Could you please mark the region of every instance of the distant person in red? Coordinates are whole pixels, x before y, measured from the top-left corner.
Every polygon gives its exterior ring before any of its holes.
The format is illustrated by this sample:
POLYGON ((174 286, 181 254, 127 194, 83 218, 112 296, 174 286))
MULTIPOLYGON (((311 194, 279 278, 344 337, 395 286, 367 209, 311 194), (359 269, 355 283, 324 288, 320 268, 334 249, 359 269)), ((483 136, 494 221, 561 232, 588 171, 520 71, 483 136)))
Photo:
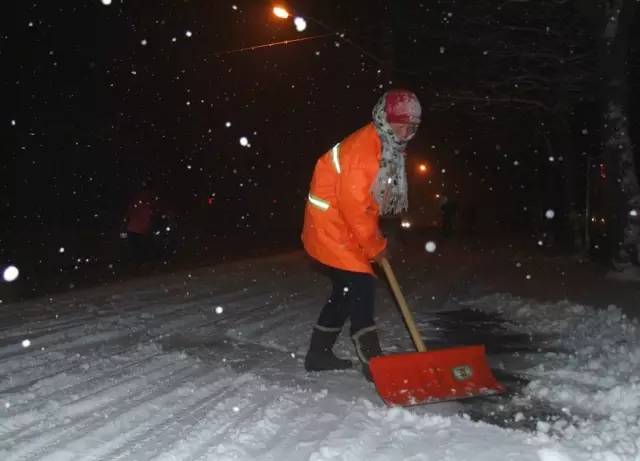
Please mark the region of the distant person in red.
POLYGON ((133 200, 129 203, 125 217, 125 226, 126 236, 133 259, 139 263, 146 262, 152 257, 154 252, 153 245, 153 238, 152 233, 156 208, 157 196, 147 184, 141 191, 134 196, 133 200))

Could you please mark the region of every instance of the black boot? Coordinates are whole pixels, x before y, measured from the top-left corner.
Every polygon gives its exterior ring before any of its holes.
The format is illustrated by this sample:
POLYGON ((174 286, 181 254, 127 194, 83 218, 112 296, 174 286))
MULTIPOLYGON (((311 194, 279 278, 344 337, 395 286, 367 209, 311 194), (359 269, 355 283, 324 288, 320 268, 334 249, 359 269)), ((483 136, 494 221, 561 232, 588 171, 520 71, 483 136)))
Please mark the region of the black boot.
POLYGON ((305 358, 305 369, 308 371, 317 371, 340 370, 352 368, 352 362, 349 360, 341 359, 335 356, 332 349, 340 333, 340 328, 336 331, 330 330, 321 330, 314 326, 309 349, 305 358))
POLYGON ((383 355, 382 352, 376 327, 372 326, 367 328, 362 329, 352 335, 352 339, 359 359, 362 365, 362 371, 365 377, 369 381, 373 381, 369 366, 369 360, 374 357, 383 355))

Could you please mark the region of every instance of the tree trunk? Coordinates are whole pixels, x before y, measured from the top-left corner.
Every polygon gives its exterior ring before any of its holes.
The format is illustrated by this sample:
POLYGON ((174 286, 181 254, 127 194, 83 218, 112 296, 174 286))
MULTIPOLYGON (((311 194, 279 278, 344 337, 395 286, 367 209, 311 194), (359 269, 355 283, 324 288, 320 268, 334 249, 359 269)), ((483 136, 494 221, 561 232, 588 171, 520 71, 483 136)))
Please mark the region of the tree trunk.
POLYGON ((614 0, 606 2, 604 27, 599 38, 599 60, 601 80, 601 99, 603 122, 603 152, 608 175, 607 191, 609 208, 608 219, 608 234, 612 264, 618 270, 623 270, 638 262, 638 247, 640 243, 640 223, 637 215, 640 211, 640 196, 633 149, 629 133, 628 110, 629 84, 625 68, 629 46, 629 30, 637 7, 635 0, 614 0))
POLYGON ((583 220, 580 219, 580 212, 578 209, 578 177, 576 177, 584 171, 577 165, 579 164, 577 154, 573 145, 571 129, 566 119, 562 116, 556 116, 555 125, 557 136, 561 143, 561 151, 563 155, 561 182, 560 186, 563 198, 561 212, 559 217, 561 233, 560 238, 563 247, 572 252, 584 250, 584 231, 583 220))

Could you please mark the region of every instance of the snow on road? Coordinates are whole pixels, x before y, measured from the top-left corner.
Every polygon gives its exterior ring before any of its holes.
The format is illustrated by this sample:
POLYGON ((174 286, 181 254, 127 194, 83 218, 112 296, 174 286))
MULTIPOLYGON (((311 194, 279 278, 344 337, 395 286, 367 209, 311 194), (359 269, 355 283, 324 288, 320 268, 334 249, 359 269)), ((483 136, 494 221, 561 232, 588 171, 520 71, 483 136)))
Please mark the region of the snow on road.
MULTIPOLYGON (((309 333, 327 293, 328 281, 312 270, 298 253, 162 276, 0 308, 0 459, 8 461, 129 460, 452 460, 640 460, 640 354, 638 326, 613 307, 604 312, 568 303, 542 304, 498 294, 476 300, 450 301, 446 308, 449 313, 476 309, 486 314, 494 336, 500 331, 506 347, 490 347, 492 365, 504 369, 504 375, 524 379, 524 385, 508 396, 401 409, 384 407, 373 388, 356 370, 307 375, 301 367, 309 333)), ((411 350, 411 343, 381 283, 377 312, 383 335, 383 348, 389 351, 411 350)), ((428 343, 446 344, 461 325, 446 323, 446 314, 416 310, 418 323, 428 343)), ((339 353, 355 358, 345 334, 336 346, 339 353)), ((430 293, 418 287, 407 292, 411 303, 430 293)))

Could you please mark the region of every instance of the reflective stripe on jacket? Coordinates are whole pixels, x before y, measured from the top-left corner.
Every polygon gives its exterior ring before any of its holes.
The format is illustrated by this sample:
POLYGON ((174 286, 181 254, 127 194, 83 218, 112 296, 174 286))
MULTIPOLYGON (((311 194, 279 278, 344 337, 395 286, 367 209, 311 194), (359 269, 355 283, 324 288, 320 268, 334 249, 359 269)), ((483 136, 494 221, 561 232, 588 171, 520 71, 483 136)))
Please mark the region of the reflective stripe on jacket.
POLYGON ((386 247, 386 241, 380 234, 378 222, 379 218, 379 208, 371 192, 372 186, 378 174, 381 151, 381 142, 373 124, 371 123, 353 133, 326 153, 317 161, 312 178, 305 214, 302 238, 305 249, 310 256, 326 265, 350 271, 358 272, 373 273, 370 261, 386 247))

